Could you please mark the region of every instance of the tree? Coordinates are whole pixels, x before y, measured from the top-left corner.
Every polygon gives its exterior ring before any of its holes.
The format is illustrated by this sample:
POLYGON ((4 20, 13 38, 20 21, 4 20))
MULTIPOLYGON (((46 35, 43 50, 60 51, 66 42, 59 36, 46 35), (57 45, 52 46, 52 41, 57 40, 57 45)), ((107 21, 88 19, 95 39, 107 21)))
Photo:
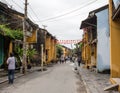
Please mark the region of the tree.
POLYGON ((20 30, 19 29, 15 30, 11 29, 5 25, 0 25, 0 29, 5 37, 6 36, 7 36, 13 39, 22 40, 23 38, 23 32, 20 30))
MULTIPOLYGON (((32 59, 35 54, 37 54, 37 51, 34 49, 27 49, 27 52, 28 64, 31 64, 30 60, 32 59)), ((15 49, 15 51, 19 57, 21 62, 22 62, 23 58, 22 60, 23 56, 23 49, 18 46, 16 46, 15 49)))
POLYGON ((57 53, 57 58, 60 58, 63 53, 63 50, 61 45, 56 45, 57 53))

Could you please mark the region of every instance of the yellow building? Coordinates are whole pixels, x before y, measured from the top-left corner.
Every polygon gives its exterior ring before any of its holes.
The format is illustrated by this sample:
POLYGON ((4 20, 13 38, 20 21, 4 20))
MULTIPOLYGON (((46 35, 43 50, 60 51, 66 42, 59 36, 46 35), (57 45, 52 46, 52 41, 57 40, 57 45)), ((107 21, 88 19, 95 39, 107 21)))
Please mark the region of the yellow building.
POLYGON ((52 62, 55 62, 56 60, 56 42, 57 44, 56 40, 57 41, 55 37, 54 37, 48 32, 46 32, 45 46, 46 54, 46 64, 48 64, 52 62))
POLYGON ((70 54, 71 50, 67 47, 62 45, 63 55, 64 57, 68 57, 70 54))
POLYGON ((89 67, 91 63, 91 52, 90 48, 91 48, 89 43, 88 40, 89 39, 88 35, 88 31, 85 27, 83 30, 83 39, 82 43, 83 41, 82 52, 82 60, 85 64, 85 67, 88 68, 89 68, 89 67))
POLYGON ((109 30, 108 21, 108 5, 104 5, 106 6, 103 6, 90 12, 89 13, 88 17, 84 20, 81 23, 80 29, 83 29, 83 38, 82 55, 82 59, 85 63, 85 66, 88 67, 96 67, 97 71, 101 71, 101 72, 105 70, 109 70, 110 65, 109 56, 109 36, 105 36, 102 34, 107 33, 109 32, 108 28, 109 30), (107 56, 106 58, 104 54, 102 54, 105 50, 107 52, 107 56), (106 25, 101 24, 100 20, 103 20, 104 21, 106 25), (104 41, 101 39, 106 38, 105 41, 104 41), (108 47, 106 43, 106 41, 108 43, 108 47), (99 54, 100 54, 102 58, 100 58, 99 54), (99 38, 99 42, 97 42, 98 40, 99 38), (103 19, 105 18, 106 20, 103 19), (102 30, 103 28, 103 32, 102 30), (102 44, 102 48, 101 46, 102 44), (103 65, 105 66, 102 66, 103 65))
MULTIPOLYGON (((20 30, 21 32, 22 33, 23 29, 23 23, 22 23, 24 16, 25 15, 21 13, 10 8, 5 4, 1 2, 0 3, 0 9, 2 9, 1 13, 0 11, 0 16, 2 16, 0 20, 1 20, 1 25, 6 25, 7 23, 7 26, 4 26, 4 32, 7 29, 11 30, 11 32, 12 34, 12 31, 16 31, 20 30), (7 11, 8 10, 10 11, 7 11)), ((20 42, 21 46, 22 44, 22 34, 17 34, 19 35, 17 36, 19 37, 15 36, 14 40, 13 37, 9 36, 5 36, 5 34, 2 36, 0 36, 0 40, 2 45, 0 51, 1 51, 0 55, 2 54, 2 56, 0 56, 0 65, 2 65, 4 62, 6 65, 6 62, 5 62, 8 57, 10 52, 16 52, 15 49, 16 45, 20 42), (4 35, 4 39, 3 37, 4 35), (1 50, 2 48, 2 52, 1 50)), ((32 41, 32 42, 35 41, 33 42, 37 41, 32 39, 35 39, 32 37, 32 33, 35 34, 33 33, 35 29, 33 28, 37 26, 28 18, 27 18, 26 22, 25 26, 26 24, 26 29, 27 37, 30 39, 27 39, 27 41, 28 43, 32 41), (32 38, 29 38, 30 37, 32 38)), ((12 35, 14 36, 14 34, 12 35)))
POLYGON ((37 33, 38 29, 37 28, 33 30, 31 34, 31 36, 27 37, 26 40, 28 43, 36 43, 37 41, 37 33))
MULTIPOLYGON (((92 55, 91 57, 92 53, 94 53, 93 56, 95 60, 96 58, 97 49, 96 51, 97 47, 96 46, 96 39, 89 37, 92 36, 92 32, 91 34, 90 31, 89 26, 87 29, 87 27, 83 29, 83 38, 82 43, 83 41, 82 45, 83 43, 82 50, 82 60, 85 64, 85 67, 89 68, 90 67, 94 65, 95 67, 96 65, 96 59, 93 65, 91 62, 91 59, 92 55)), ((92 30, 91 29, 91 31, 92 31, 92 30)), ((94 30, 94 32, 95 32, 95 31, 94 30)))
MULTIPOLYGON (((109 0, 109 15, 110 29, 110 51, 111 65, 111 79, 112 83, 119 83, 120 85, 119 80, 120 82, 120 1, 118 0, 109 0)), ((119 89, 120 91, 120 86, 119 89)))

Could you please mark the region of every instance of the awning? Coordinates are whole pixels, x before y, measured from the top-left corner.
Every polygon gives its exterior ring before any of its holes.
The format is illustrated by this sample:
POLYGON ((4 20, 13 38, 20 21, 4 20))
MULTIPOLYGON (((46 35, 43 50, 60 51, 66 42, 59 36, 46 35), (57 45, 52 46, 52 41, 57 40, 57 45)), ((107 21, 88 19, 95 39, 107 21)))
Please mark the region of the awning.
POLYGON ((82 21, 80 28, 81 29, 91 26, 94 27, 96 27, 97 21, 97 17, 95 15, 91 17, 89 17, 86 19, 82 21))

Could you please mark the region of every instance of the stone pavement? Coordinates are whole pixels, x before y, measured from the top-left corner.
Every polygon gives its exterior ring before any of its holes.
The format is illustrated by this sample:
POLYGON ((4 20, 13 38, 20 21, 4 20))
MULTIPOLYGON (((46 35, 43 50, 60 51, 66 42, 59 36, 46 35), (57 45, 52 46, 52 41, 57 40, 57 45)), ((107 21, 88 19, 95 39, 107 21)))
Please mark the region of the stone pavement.
POLYGON ((108 91, 104 91, 104 88, 110 86, 111 84, 109 80, 110 78, 110 74, 106 74, 98 73, 94 71, 91 71, 83 67, 83 65, 82 65, 79 67, 77 66, 79 73, 86 87, 87 93, 120 93, 117 91, 112 91, 114 90, 108 91))

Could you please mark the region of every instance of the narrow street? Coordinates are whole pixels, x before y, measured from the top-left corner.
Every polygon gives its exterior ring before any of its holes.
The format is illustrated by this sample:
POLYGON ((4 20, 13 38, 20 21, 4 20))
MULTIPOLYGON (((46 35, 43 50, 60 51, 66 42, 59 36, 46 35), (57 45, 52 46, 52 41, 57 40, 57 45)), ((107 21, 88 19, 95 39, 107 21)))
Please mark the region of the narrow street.
POLYGON ((37 0, 36 2, 33 0, 0 0, 0 93, 120 93, 120 0, 58 0, 37 0), (60 61, 60 63, 56 62, 60 61), (68 63, 62 63, 67 62, 68 63))
POLYGON ((43 72, 37 71, 35 72, 22 77, 15 80, 14 84, 12 85, 5 84, 4 87, 3 86, 0 90, 0 93, 86 93, 86 90, 84 85, 81 79, 80 80, 80 76, 72 70, 73 66, 72 63, 68 62, 69 63, 59 64, 59 63, 51 67, 48 67, 48 70, 43 72))

